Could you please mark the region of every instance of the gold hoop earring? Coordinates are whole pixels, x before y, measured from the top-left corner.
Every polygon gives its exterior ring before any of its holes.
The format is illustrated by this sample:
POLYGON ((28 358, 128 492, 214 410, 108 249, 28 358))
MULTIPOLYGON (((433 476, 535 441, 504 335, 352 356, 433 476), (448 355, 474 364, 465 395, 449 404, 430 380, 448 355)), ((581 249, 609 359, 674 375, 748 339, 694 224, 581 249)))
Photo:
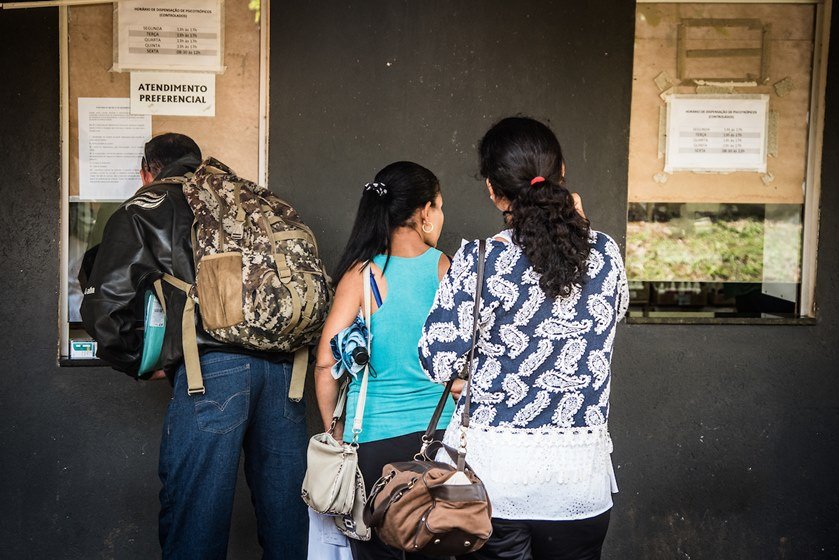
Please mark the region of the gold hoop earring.
POLYGON ((434 224, 430 222, 424 222, 422 226, 422 231, 427 234, 428 234, 434 231, 434 224), (430 226, 429 229, 426 229, 426 226, 430 226))

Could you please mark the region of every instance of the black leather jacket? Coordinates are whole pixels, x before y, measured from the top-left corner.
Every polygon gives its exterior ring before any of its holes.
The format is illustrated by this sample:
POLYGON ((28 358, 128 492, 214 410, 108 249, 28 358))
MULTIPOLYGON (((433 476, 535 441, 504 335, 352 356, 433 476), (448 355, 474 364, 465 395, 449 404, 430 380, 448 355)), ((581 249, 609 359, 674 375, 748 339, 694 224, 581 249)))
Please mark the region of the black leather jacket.
MULTIPOLYGON (((135 377, 140 365, 143 345, 142 324, 144 318, 143 297, 146 289, 152 289, 153 282, 168 273, 189 283, 195 282, 195 269, 191 240, 193 214, 179 184, 155 182, 141 189, 112 215, 107 224, 89 276, 80 310, 85 329, 97 342, 97 356, 116 369, 135 377)), ((186 294, 164 282, 163 289, 166 302, 166 328, 161 357, 162 366, 170 380, 183 360, 181 325, 186 294)), ((288 354, 251 352, 243 348, 230 346, 213 339, 202 329, 200 315, 195 313, 199 352, 220 351, 251 354, 277 361, 289 360, 288 354)), ((157 175, 156 180, 182 176, 195 170, 200 162, 193 158, 184 158, 166 167, 157 175)))

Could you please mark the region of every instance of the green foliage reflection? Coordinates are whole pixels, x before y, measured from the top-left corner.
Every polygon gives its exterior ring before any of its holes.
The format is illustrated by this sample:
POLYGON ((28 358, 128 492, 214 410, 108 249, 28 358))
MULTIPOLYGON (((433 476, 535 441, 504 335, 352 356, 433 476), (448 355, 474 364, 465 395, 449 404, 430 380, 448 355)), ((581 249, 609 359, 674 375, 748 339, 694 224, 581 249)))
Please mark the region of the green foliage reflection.
POLYGON ((708 282, 799 282, 801 229, 798 206, 783 212, 780 219, 770 218, 763 205, 706 205, 650 204, 632 204, 627 230, 627 273, 630 280, 708 282))

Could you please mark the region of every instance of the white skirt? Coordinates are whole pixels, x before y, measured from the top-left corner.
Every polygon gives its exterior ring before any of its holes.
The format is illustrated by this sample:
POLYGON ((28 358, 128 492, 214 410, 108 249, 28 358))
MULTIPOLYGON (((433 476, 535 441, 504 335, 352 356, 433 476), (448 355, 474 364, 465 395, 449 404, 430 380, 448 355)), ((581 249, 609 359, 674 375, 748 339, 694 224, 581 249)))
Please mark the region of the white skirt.
MULTIPOLYGON (((618 491, 611 459, 612 443, 606 426, 587 428, 559 428, 529 429, 479 425, 472 423, 466 433, 467 449, 466 460, 485 484, 493 509, 493 517, 505 519, 560 520, 586 519, 601 514, 612 507, 611 494, 618 491)), ((455 415, 446 431, 444 443, 456 450, 460 444, 460 416, 455 415)), ((452 464, 447 454, 441 450, 436 459, 452 464)))

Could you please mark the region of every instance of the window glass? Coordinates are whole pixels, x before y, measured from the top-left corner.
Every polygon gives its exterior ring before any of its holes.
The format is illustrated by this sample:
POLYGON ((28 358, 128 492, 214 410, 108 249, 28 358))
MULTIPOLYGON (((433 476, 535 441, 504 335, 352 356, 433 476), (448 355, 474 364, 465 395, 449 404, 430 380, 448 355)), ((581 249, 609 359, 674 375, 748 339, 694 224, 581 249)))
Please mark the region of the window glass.
POLYGON ((95 254, 95 247, 101 242, 104 227, 108 219, 119 206, 117 202, 69 202, 69 213, 68 274, 68 303, 67 316, 70 323, 79 328, 81 320, 79 313, 79 308, 85 286, 79 281, 85 279, 95 254))
POLYGON ((666 203, 630 203, 627 230, 627 275, 631 280, 632 312, 641 316, 655 317, 682 316, 729 317, 796 317, 799 313, 802 205, 666 203))
POLYGON ((814 187, 809 183, 813 137, 810 116, 817 87, 813 88, 817 25, 821 7, 818 3, 637 3, 630 140, 626 265, 631 288, 630 319, 735 319, 798 318, 812 314, 811 290, 814 280, 807 266, 804 238, 808 205, 814 187))

